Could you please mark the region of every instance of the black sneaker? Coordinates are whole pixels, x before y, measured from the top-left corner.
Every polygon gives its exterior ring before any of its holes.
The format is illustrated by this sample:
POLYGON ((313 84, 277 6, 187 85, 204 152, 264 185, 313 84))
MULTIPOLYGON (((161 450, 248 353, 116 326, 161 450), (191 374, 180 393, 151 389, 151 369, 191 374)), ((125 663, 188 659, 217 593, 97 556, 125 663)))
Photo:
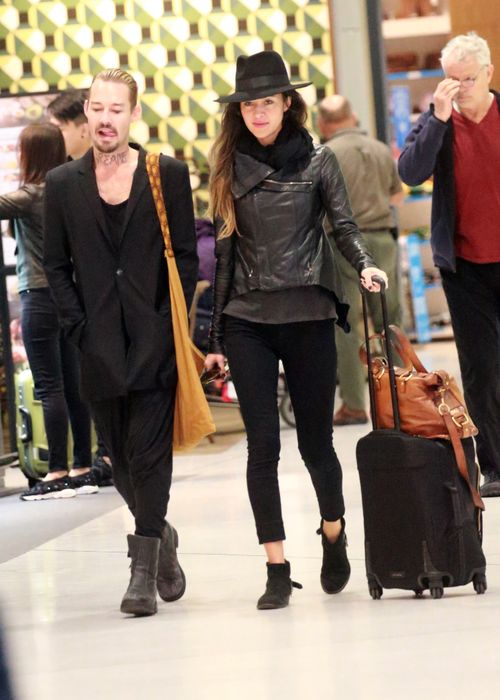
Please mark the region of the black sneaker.
POLYGON ((31 488, 19 495, 21 500, 29 501, 76 497, 77 493, 71 479, 67 476, 48 481, 40 481, 31 488))
POLYGON ((99 492, 99 487, 97 483, 95 475, 91 469, 89 471, 77 476, 69 477, 68 478, 72 486, 75 491, 76 495, 87 495, 94 494, 99 492))
POLYGON ((500 497, 500 475, 495 472, 489 472, 484 474, 484 479, 483 484, 480 488, 480 495, 483 497, 500 497))

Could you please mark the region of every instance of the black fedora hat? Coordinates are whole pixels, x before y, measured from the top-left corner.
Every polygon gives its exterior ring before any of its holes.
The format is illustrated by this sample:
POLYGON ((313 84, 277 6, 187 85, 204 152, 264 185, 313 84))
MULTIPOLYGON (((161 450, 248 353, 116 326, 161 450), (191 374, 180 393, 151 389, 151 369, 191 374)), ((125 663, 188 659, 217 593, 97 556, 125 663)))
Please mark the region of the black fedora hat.
POLYGON ((219 103, 239 102, 256 99, 310 85, 312 82, 299 83, 292 86, 282 57, 275 51, 263 51, 249 56, 239 56, 237 60, 236 73, 236 90, 233 94, 217 99, 219 103))

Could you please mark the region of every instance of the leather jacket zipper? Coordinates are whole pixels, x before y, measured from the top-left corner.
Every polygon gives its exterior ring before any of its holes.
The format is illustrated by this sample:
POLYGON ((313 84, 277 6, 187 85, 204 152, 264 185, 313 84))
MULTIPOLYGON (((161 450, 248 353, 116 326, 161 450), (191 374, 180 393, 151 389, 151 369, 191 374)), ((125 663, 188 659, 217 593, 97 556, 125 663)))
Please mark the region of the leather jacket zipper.
POLYGON ((279 185, 311 185, 314 183, 311 181, 277 181, 269 179, 264 179, 262 182, 279 185))

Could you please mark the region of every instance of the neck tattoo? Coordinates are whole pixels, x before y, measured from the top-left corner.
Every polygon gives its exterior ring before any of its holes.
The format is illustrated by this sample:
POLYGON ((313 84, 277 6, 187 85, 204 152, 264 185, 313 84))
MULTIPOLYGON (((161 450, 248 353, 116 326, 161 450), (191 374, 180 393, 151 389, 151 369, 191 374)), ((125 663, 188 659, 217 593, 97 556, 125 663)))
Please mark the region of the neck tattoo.
POLYGON ((128 159, 128 148, 127 150, 119 153, 99 153, 95 154, 95 161, 96 165, 110 166, 113 165, 120 165, 126 163, 128 159))

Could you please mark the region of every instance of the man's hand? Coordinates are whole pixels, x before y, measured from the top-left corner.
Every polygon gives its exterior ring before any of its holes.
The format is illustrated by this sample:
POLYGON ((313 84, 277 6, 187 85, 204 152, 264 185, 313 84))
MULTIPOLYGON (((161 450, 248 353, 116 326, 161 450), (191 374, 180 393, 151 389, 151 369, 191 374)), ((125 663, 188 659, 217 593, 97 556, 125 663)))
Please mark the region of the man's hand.
POLYGON ((445 123, 450 119, 452 112, 452 102, 459 92, 460 86, 460 82, 451 78, 446 78, 438 84, 433 96, 434 108, 434 116, 445 123))

